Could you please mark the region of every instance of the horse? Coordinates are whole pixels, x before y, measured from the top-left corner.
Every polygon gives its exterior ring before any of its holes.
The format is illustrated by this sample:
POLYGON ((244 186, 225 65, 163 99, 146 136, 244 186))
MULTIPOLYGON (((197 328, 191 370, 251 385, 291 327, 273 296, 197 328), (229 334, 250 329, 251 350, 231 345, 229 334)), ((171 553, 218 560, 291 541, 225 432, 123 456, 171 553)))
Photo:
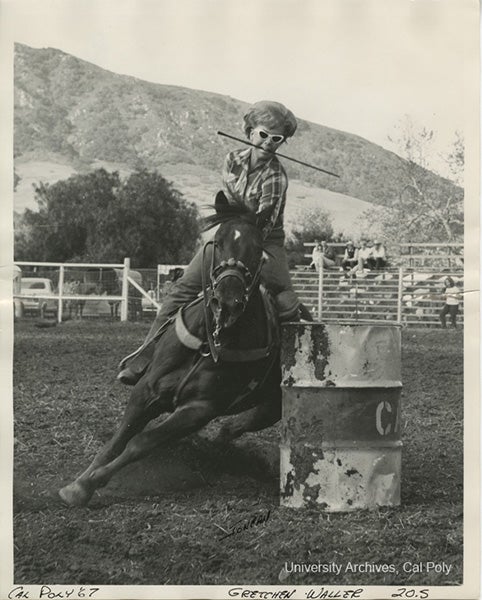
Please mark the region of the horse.
MULTIPOLYGON (((82 282, 78 280, 74 280, 69 282, 64 282, 63 294, 72 296, 79 295, 83 295, 86 293, 93 293, 91 290, 91 285, 87 286, 82 282)), ((84 300, 73 299, 65 301, 65 307, 68 311, 68 319, 83 319, 83 312, 86 301, 84 300)))
POLYGON ((150 454, 156 448, 198 431, 215 418, 231 415, 219 432, 218 441, 226 442, 249 432, 258 431, 274 424, 281 419, 281 375, 279 357, 279 325, 273 304, 260 283, 261 268, 267 256, 263 249, 263 239, 256 214, 243 205, 220 205, 215 214, 206 218, 206 229, 219 225, 213 241, 205 243, 203 254, 203 290, 200 297, 181 309, 158 334, 154 356, 147 370, 132 390, 122 421, 111 439, 107 442, 84 472, 71 483, 58 491, 62 501, 70 507, 86 505, 96 490, 104 486, 123 467, 150 454), (145 430, 148 423, 165 412, 169 414, 157 425, 145 430))
MULTIPOLYGON (((100 274, 100 282, 101 292, 111 295, 121 295, 122 291, 122 287, 123 269, 104 269, 100 274)), ((128 302, 129 320, 134 321, 142 317, 142 295, 136 287, 132 286, 129 290, 128 302)), ((119 316, 120 300, 109 300, 108 303, 110 307, 111 319, 116 320, 119 316)), ((136 283, 142 287, 142 275, 137 271, 129 270, 129 275, 136 283)))

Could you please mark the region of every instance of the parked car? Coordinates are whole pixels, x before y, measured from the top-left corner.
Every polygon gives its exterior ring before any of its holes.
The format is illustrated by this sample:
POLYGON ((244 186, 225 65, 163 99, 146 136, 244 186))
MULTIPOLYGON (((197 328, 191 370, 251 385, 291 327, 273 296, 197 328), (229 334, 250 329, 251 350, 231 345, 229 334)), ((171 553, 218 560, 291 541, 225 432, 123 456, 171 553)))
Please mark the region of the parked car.
MULTIPOLYGON (((56 299, 40 298, 20 298, 21 301, 23 314, 31 313, 39 316, 42 318, 48 314, 56 318, 58 311, 58 303, 56 299)), ((32 296, 55 296, 54 286, 52 280, 45 278, 28 277, 21 280, 21 294, 32 296)))

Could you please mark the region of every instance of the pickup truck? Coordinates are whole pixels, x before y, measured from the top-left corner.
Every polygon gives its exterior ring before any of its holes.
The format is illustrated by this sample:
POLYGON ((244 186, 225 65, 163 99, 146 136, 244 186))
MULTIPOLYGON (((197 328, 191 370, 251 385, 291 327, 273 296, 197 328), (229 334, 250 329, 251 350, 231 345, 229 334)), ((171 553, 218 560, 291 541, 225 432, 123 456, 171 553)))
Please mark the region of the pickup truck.
MULTIPOLYGON (((43 318, 48 314, 56 318, 58 311, 58 303, 56 299, 51 299, 43 298, 20 298, 23 314, 32 313, 43 318)), ((21 279, 21 294, 27 296, 55 296, 54 286, 52 280, 45 278, 26 277, 21 279)))

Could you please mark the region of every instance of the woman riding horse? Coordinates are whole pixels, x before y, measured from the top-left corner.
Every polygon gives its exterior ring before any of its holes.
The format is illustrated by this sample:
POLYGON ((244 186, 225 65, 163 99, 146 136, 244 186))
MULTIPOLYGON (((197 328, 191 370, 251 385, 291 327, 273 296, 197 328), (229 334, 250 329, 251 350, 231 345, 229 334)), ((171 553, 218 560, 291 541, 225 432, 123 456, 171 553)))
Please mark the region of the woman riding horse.
POLYGON ((103 486, 124 466, 147 455, 157 447, 179 439, 200 429, 214 418, 224 415, 239 415, 221 429, 220 439, 232 439, 247 431, 257 431, 276 423, 281 417, 281 398, 279 356, 276 315, 268 296, 259 285, 265 254, 263 250, 263 234, 258 225, 258 216, 244 205, 219 205, 217 214, 208 220, 209 226, 220 225, 213 242, 206 243, 200 257, 200 267, 203 274, 203 294, 178 312, 175 321, 168 324, 156 345, 154 355, 146 371, 133 389, 120 426, 112 438, 97 455, 89 467, 74 481, 59 491, 61 499, 70 506, 84 506, 96 490, 103 486), (143 430, 149 422, 165 412, 170 413, 158 426, 143 430))
MULTIPOLYGON (((293 113, 280 103, 269 101, 262 101, 254 104, 244 116, 244 131, 251 144, 255 146, 230 152, 226 157, 223 170, 224 196, 217 195, 217 202, 222 201, 232 204, 240 203, 248 207, 257 214, 259 225, 262 231, 264 247, 268 257, 262 268, 261 281, 274 296, 279 316, 283 320, 296 320, 300 315, 307 320, 312 320, 310 313, 299 301, 292 287, 284 244, 285 237, 283 220, 288 180, 285 170, 274 154, 287 139, 293 136, 297 128, 297 122, 293 113)), ((165 323, 180 307, 196 298, 202 289, 202 251, 198 251, 183 276, 171 290, 155 320, 143 345, 135 352, 123 360, 118 378, 124 384, 135 385, 151 361, 155 346, 154 339, 165 323)))

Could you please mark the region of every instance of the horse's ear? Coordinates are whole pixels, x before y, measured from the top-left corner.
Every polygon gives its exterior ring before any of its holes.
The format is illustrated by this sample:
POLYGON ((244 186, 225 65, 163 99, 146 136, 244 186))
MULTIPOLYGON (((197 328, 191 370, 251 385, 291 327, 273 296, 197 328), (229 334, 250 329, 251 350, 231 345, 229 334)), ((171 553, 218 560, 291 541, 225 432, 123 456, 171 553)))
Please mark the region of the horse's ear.
POLYGON ((217 213, 222 212, 223 208, 224 207, 228 207, 229 203, 227 198, 222 190, 221 190, 216 194, 215 201, 215 209, 217 213))

